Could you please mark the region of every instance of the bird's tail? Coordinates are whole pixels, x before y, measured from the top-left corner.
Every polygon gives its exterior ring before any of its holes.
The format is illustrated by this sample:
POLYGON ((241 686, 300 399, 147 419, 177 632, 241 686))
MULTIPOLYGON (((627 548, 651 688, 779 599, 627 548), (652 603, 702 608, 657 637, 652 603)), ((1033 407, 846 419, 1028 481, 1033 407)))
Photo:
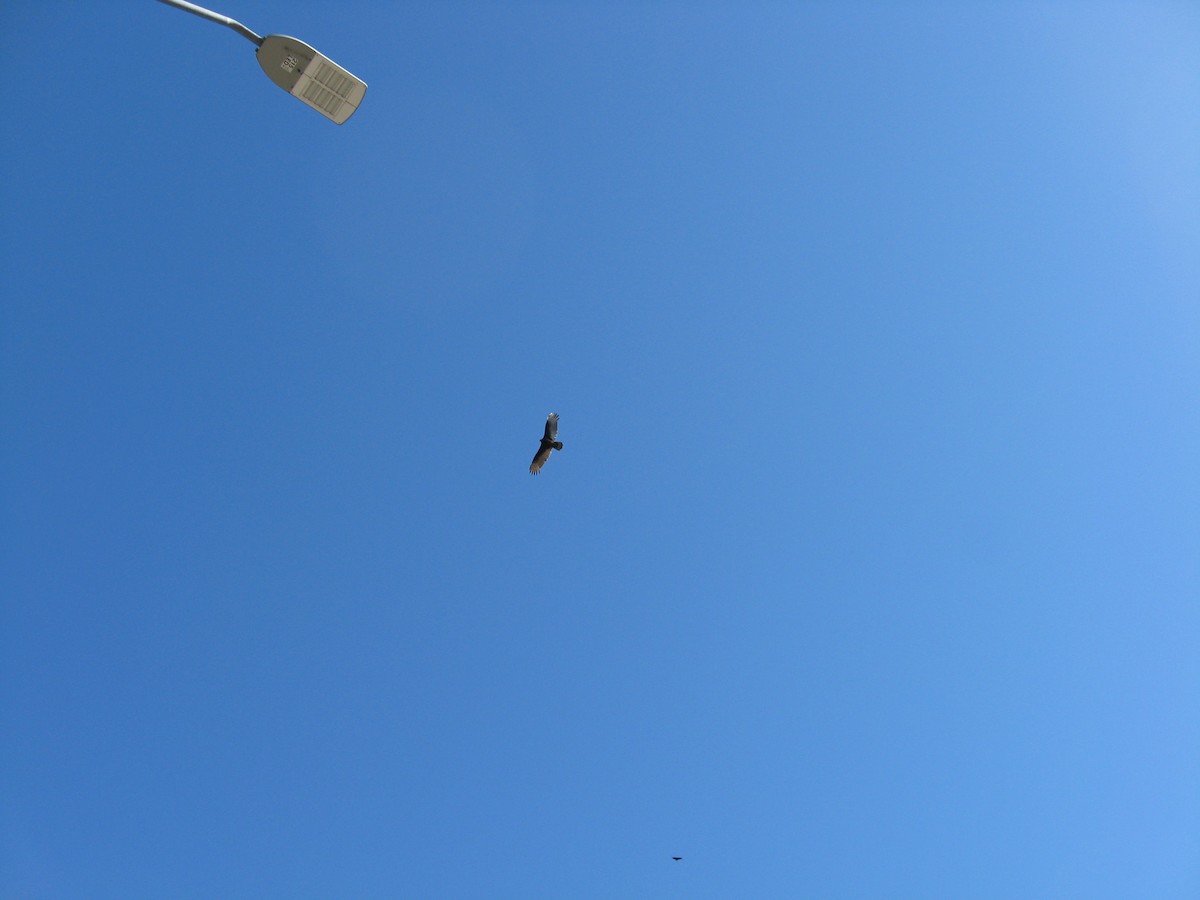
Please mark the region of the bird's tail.
POLYGON ((552 445, 555 450, 561 451, 563 448, 563 443, 560 441, 555 441, 552 445))

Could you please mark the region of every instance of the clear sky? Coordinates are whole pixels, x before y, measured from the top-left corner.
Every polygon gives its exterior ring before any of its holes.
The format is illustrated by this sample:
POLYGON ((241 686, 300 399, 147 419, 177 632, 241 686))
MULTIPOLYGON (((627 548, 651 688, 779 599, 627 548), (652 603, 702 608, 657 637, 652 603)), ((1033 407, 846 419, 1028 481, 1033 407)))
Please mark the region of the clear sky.
POLYGON ((1200 8, 1189 2, 647 2, 413 3, 232 0, 218 9, 255 30, 305 39, 370 84, 360 111, 340 128, 269 83, 242 36, 159 3, 12 2, 0 9, 6 109, 0 128, 0 896, 18 898, 412 897, 417 898, 1196 898, 1200 885, 1200 8), (535 479, 527 469, 551 410, 565 446, 535 479))

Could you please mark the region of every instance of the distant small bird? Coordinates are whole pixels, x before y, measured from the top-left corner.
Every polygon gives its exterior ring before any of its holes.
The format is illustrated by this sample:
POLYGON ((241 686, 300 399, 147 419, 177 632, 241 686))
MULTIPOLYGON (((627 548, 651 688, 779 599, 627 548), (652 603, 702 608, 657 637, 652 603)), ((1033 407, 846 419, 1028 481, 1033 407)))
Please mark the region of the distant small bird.
POLYGON ((682 859, 682 857, 674 856, 671 858, 675 861, 681 861, 682 859))
POLYGON ((547 418, 544 433, 538 450, 534 457, 529 470, 531 474, 537 475, 550 456, 552 450, 563 450, 563 443, 556 440, 558 424, 558 413, 550 413, 547 418))

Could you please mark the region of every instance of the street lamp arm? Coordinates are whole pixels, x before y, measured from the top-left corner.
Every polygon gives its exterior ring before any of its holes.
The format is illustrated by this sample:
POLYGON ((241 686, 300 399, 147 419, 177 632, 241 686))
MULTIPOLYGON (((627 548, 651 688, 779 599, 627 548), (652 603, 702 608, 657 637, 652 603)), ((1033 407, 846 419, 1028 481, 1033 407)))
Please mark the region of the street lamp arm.
POLYGON ((161 0, 159 1, 198 16, 228 27, 257 45, 261 46, 264 39, 240 23, 232 19, 184 0, 161 0))

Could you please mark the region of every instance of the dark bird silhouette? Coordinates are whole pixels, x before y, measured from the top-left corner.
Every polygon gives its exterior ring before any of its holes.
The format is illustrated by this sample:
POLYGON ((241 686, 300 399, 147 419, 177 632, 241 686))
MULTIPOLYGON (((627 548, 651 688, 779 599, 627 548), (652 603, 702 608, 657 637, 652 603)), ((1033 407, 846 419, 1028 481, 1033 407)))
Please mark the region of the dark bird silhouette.
POLYGON ((547 416, 544 434, 537 452, 530 466, 530 473, 536 475, 550 456, 552 450, 563 450, 563 443, 556 440, 558 424, 558 413, 552 413, 547 416))
POLYGON ((682 857, 674 856, 671 858, 675 861, 681 861, 682 859, 682 857))

